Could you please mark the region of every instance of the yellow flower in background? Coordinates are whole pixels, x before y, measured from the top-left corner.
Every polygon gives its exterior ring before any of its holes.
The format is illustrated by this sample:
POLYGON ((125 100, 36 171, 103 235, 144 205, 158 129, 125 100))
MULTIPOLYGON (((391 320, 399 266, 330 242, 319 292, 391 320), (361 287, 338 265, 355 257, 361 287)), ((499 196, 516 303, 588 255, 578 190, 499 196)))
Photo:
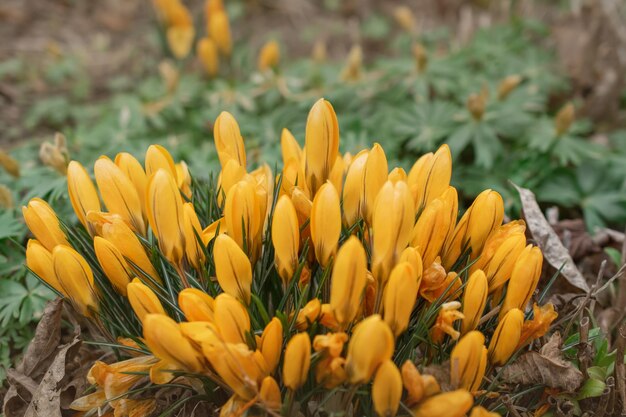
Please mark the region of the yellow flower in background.
POLYGON ((208 33, 210 38, 213 39, 217 46, 220 53, 226 56, 230 56, 232 49, 232 43, 230 27, 228 16, 224 10, 216 10, 209 15, 208 28, 208 33))
POLYGON ((27 244, 26 253, 26 266, 40 278, 57 291, 67 297, 67 294, 61 285, 54 270, 52 253, 48 250, 38 241, 33 239, 29 239, 27 244))
POLYGON ((89 232, 93 235, 95 232, 87 220, 87 214, 91 211, 101 211, 100 199, 93 183, 84 167, 78 161, 71 161, 68 166, 67 173, 68 193, 71 204, 78 219, 89 232))
POLYGON ((463 307, 462 311, 464 316, 461 327, 461 333, 464 334, 472 330, 476 329, 481 318, 486 304, 488 292, 488 284, 486 276, 482 270, 478 270, 470 275, 464 290, 462 305, 463 307))
POLYGON ((127 295, 127 286, 133 278, 134 274, 124 257, 117 247, 109 241, 97 235, 93 240, 94 246, 94 250, 99 263, 103 271, 117 292, 125 296, 127 295))
POLYGON ((369 382, 373 375, 381 364, 390 359, 394 350, 394 339, 392 331, 379 315, 373 315, 364 319, 357 324, 354 329, 348 345, 348 354, 346 360, 346 370, 348 375, 348 379, 351 384, 361 384, 369 382))
POLYGON ((331 183, 325 183, 316 194, 312 204, 310 219, 310 230, 316 258, 322 267, 326 267, 329 263, 330 259, 336 252, 341 231, 341 217, 339 197, 335 188, 331 183))
POLYGON ((309 113, 306 125, 305 148, 306 155, 305 172, 308 188, 312 193, 316 193, 319 188, 329 179, 330 173, 337 158, 339 143, 339 130, 337 118, 334 110, 331 104, 324 99, 320 99, 314 104, 309 113))
POLYGON ((196 53, 204 70, 209 77, 213 78, 219 73, 219 54, 217 46, 214 40, 208 37, 206 37, 199 40, 196 47, 196 53))
POLYGON ((43 200, 39 198, 34 198, 29 201, 27 206, 22 207, 22 213, 27 226, 35 237, 47 250, 52 251, 58 245, 69 245, 65 234, 61 229, 59 221, 53 209, 43 200))
POLYGON ((294 391, 302 386, 306 382, 310 365, 311 357, 311 342, 308 333, 298 333, 290 339, 286 347, 285 352, 283 372, 283 382, 286 387, 294 391))
POLYGON ((372 398, 375 410, 378 415, 384 417, 391 417, 395 416, 398 410, 402 394, 402 380, 400 372, 392 360, 387 360, 381 364, 377 371, 372 384, 372 398))
POLYGON ((146 285, 141 282, 137 277, 133 281, 128 284, 126 289, 129 301, 137 317, 143 322, 145 318, 148 314, 157 314, 166 315, 166 313, 156 294, 146 285))
POLYGON ((471 392, 475 392, 479 388, 486 370, 487 360, 487 349, 484 345, 484 335, 478 331, 470 331, 459 340, 453 349, 450 357, 451 377, 451 382, 453 386, 462 388, 471 392))
POLYGON ((274 69, 279 65, 280 59, 280 47, 277 41, 271 40, 264 44, 259 53, 257 67, 259 71, 264 72, 270 69, 274 69))
POLYGON ((166 32, 166 36, 170 50, 176 59, 184 59, 189 53, 192 47, 195 34, 195 30, 193 25, 183 24, 185 25, 178 25, 169 27, 166 32))
POLYGON ((80 313, 88 317, 92 315, 92 312, 97 313, 99 308, 92 269, 84 258, 75 250, 69 246, 59 245, 54 248, 52 254, 53 270, 62 289, 72 303, 80 313))
POLYGON ((344 68, 341 74, 341 79, 345 81, 358 81, 362 76, 363 55, 363 51, 360 45, 353 45, 348 54, 344 68))
POLYGON ((331 279, 330 306, 337 322, 340 326, 345 327, 354 319, 361 306, 361 301, 366 284, 367 262, 365 251, 361 243, 357 238, 353 236, 341 247, 337 255, 337 258, 334 264, 331 279))
POLYGON ((491 339, 488 350, 490 362, 496 365, 503 365, 512 356, 516 349, 520 340, 522 329, 524 322, 524 313, 520 310, 515 308, 510 310, 500 319, 497 327, 491 339))

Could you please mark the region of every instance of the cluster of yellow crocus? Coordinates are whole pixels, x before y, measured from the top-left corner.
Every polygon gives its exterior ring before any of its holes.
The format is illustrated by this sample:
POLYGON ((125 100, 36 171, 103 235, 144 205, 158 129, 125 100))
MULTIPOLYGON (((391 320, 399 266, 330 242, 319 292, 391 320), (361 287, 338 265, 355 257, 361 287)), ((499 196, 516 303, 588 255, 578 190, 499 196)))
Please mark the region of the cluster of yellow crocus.
MULTIPOLYGON (((358 407, 364 389, 371 393, 372 409, 380 416, 394 416, 401 408, 419 416, 491 416, 481 407, 472 408, 486 372, 506 364, 516 351, 544 334, 556 316, 552 305, 534 307, 532 320, 523 316, 536 288, 542 269, 542 251, 526 242, 523 221, 504 222, 503 198, 492 189, 482 192, 458 220, 458 192, 450 185, 452 162, 447 145, 420 158, 407 173, 401 168, 390 169, 384 149, 378 144, 355 155, 339 153, 339 124, 332 105, 322 98, 313 105, 307 118, 304 149, 286 128, 280 139, 283 160, 282 171, 276 179, 267 164, 251 171, 239 125, 231 114, 223 112, 214 123, 214 138, 221 171, 212 197, 196 192, 185 162, 176 163, 163 146, 149 146, 142 164, 128 153, 98 159, 94 166, 95 184, 82 164, 72 160, 67 171, 69 196, 80 225, 76 228, 61 226, 54 211, 42 200, 34 198, 22 212, 35 238, 27 246, 27 266, 74 305, 79 312, 106 326, 107 319, 124 320, 107 301, 112 292, 134 312, 143 334, 114 333, 121 347, 130 346, 146 353, 110 366, 97 362, 88 377, 98 390, 73 403, 78 411, 101 407, 128 407, 130 403, 117 401, 122 393, 147 380, 159 385, 183 375, 214 380, 217 401, 227 393, 230 399, 220 406, 222 416, 238 415, 250 409, 287 414, 295 413, 301 398, 339 397, 331 402, 346 407, 358 407), (435 349, 449 353, 450 381, 441 381, 455 390, 443 392, 434 376, 420 373, 411 358, 432 356, 435 349), (417 337, 427 341, 402 354, 407 343, 417 337), (217 208, 206 215, 207 197, 217 208)), ((137 406, 152 409, 154 403, 136 398, 137 406)), ((207 384, 191 385, 201 391, 207 384)))

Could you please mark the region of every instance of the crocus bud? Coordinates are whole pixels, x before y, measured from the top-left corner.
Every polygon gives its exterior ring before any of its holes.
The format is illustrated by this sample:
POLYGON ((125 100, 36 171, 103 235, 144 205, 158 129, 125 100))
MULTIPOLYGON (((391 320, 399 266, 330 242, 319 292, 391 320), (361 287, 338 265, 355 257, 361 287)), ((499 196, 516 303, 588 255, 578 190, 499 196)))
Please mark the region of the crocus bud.
POLYGON ((419 252, 416 248, 410 247, 406 247, 401 253, 398 262, 408 262, 412 266, 414 274, 414 278, 418 283, 418 288, 421 284, 423 273, 423 262, 421 256, 419 252))
POLYGON ((506 77, 502 80, 498 86, 498 100, 505 100, 512 91, 515 90, 522 80, 522 76, 515 74, 514 75, 510 75, 506 77))
POLYGON ((415 217, 414 204, 406 182, 399 182, 395 184, 387 181, 381 189, 376 200, 373 218, 373 241, 372 272, 382 290, 392 268, 401 252, 408 246, 411 235, 415 217))
POLYGON ((472 330, 476 329, 481 318, 485 307, 488 293, 488 284, 486 276, 482 270, 478 270, 473 273, 470 276, 465 287, 462 304, 463 309, 462 310, 464 316, 461 327, 461 333, 464 334, 472 330))
MULTIPOLYGON (((342 197, 343 205, 344 221, 347 226, 352 226, 359 218, 365 218, 365 207, 367 194, 362 191, 365 185, 365 176, 369 150, 361 150, 353 159, 347 171, 342 197)), ((374 200, 369 202, 373 207, 374 200)))
POLYGON ((87 221, 87 213, 90 211, 101 211, 100 199, 93 183, 84 167, 78 161, 71 161, 68 166, 67 177, 69 199, 76 215, 79 220, 88 231, 93 235, 95 231, 87 221))
MULTIPOLYGON (((102 237, 112 243, 128 261, 130 268, 134 271, 137 276, 144 277, 144 274, 149 276, 158 283, 162 282, 158 274, 149 259, 141 243, 137 237, 124 221, 120 218, 113 218, 111 222, 107 222, 102 225, 101 232, 102 237)), ((87 220, 91 221, 91 217, 87 220)))
POLYGON ((352 384, 360 384, 367 383, 381 364, 391 358, 394 350, 394 339, 392 331, 379 315, 371 315, 358 323, 355 327, 348 346, 348 354, 346 360, 346 369, 348 376, 348 381, 352 384))
POLYGON ((143 320, 143 332, 145 343, 153 354, 160 359, 176 365, 184 370, 194 372, 200 372, 203 368, 203 359, 200 353, 195 350, 187 338, 182 334, 179 324, 167 316, 162 314, 147 314, 143 320))
POLYGON ((228 56, 230 56, 232 48, 232 43, 229 20, 225 11, 221 10, 211 14, 209 17, 208 28, 209 37, 214 40, 221 54, 228 56))
POLYGON ((428 62, 428 54, 426 49, 421 43, 417 43, 412 46, 412 52, 415 63, 415 67, 418 74, 423 74, 427 68, 428 62))
POLYGON ((94 284, 94 277, 91 269, 88 263, 79 253, 69 246, 59 245, 54 248, 52 253, 53 269, 58 281, 62 287, 63 291, 80 313, 86 316, 90 316, 92 311, 98 311, 98 305, 97 296, 94 284))
POLYGON ((539 338, 546 334, 552 323, 558 316, 558 314, 555 310, 553 304, 549 303, 540 307, 536 304, 533 305, 533 318, 524 323, 517 349, 518 349, 539 338))
POLYGON ((28 268, 49 285, 64 296, 67 296, 54 271, 52 254, 36 240, 32 239, 29 239, 27 244, 26 253, 26 264, 28 268))
POLYGON ((372 220, 376 198, 382 187, 388 181, 388 165, 386 156, 382 147, 376 142, 369 153, 365 165, 363 189, 364 199, 362 203, 364 216, 368 223, 372 225, 372 220))
POLYGON ((339 138, 339 129, 336 114, 331 104, 324 99, 320 99, 314 104, 309 113, 306 126, 305 145, 306 158, 305 167, 305 173, 309 190, 314 194, 325 183, 329 176, 338 154, 339 138))
POLYGON ((522 311, 514 307, 506 313, 499 321, 496 329, 491 339, 488 350, 489 356, 489 360, 492 364, 499 365, 504 365, 516 350, 521 337, 522 327, 524 323, 524 315, 522 311))
MULTIPOLYGON (((292 159, 295 159, 300 165, 303 160, 303 153, 302 149, 291 132, 288 129, 284 128, 281 133, 281 149, 283 161, 284 165, 285 164, 292 159)), ((305 179, 300 179, 303 181, 305 179)))
POLYGON ((482 381, 485 371, 487 363, 487 350, 484 344, 484 335, 478 331, 470 331, 459 340, 453 349, 450 356, 451 376, 451 385, 473 392, 477 391, 482 381))
POLYGON ((133 184, 130 180, 113 161, 108 158, 103 156, 98 159, 94 166, 94 172, 96 181, 101 195, 105 205, 109 211, 121 216, 133 230, 142 235, 146 235, 146 226, 144 222, 141 201, 133 184))
POLYGON ((242 180, 233 186, 228 192, 224 208, 224 216, 228 233, 239 246, 243 250, 249 255, 253 253, 255 242, 263 224, 263 219, 261 211, 256 195, 254 186, 250 181, 242 180))
POLYGON ((166 37, 170 50, 176 59, 184 59, 190 52, 193 42, 195 34, 195 29, 191 23, 186 23, 188 24, 177 25, 167 28, 166 33, 166 37))
POLYGON ((299 224, 296 211, 291 199, 284 194, 277 202, 274 210, 274 214, 272 218, 272 241, 275 252, 275 262, 277 270, 285 286, 286 286, 293 276, 298 266, 298 255, 300 240, 300 235, 299 224))
POLYGON ((283 327, 281 321, 275 316, 267 325, 263 331, 259 344, 259 348, 268 366, 268 372, 273 373, 277 367, 282 353, 283 331, 283 327))
POLYGON ((127 285, 127 293, 128 299, 133 309, 139 320, 143 322, 147 314, 157 314, 166 315, 166 313, 156 294, 148 286, 143 284, 138 278, 136 278, 127 285))
POLYGON ((252 272, 250 260, 233 239, 227 235, 223 234, 216 237, 213 252, 217 279, 220 285, 225 292, 239 299, 247 305, 250 304, 252 276, 252 272))
POLYGON ((474 400, 472 395, 466 389, 460 389, 454 391, 442 393, 428 398, 421 402, 413 411, 413 417, 463 417, 472 407, 474 400))
POLYGON ((392 417, 396 415, 400 402, 402 394, 402 380, 400 372, 392 360, 387 360, 381 364, 376 372, 372 386, 372 398, 375 410, 378 415, 382 417, 392 417))
POLYGON ((430 202, 423 211, 420 216, 413 229, 413 236, 411 242, 411 246, 418 248, 422 257, 423 262, 427 265, 431 265, 440 253, 450 231, 454 226, 457 208, 457 199, 456 190, 450 186, 450 198, 438 198, 430 202))
POLYGON ((341 75, 342 80, 347 81, 358 81, 361 77, 362 68, 363 60, 363 51, 360 45, 353 45, 348 54, 345 67, 344 68, 341 75))
POLYGON ((448 189, 451 177, 452 169, 452 160, 449 147, 444 144, 434 153, 429 153, 424 155, 418 159, 409 172, 407 181, 414 200, 416 213, 418 213, 431 201, 438 197, 448 189))
POLYGON ((320 265, 324 267, 328 265, 331 257, 335 254, 337 247, 341 231, 341 220, 340 203, 339 198, 334 186, 330 182, 322 185, 316 194, 312 206, 310 220, 310 225, 311 237, 315 251, 315 255, 320 265))
MULTIPOLYGON (((160 169, 163 169, 170 173, 174 179, 177 175, 174 160, 168 151, 162 145, 150 145, 146 151, 145 160, 145 170, 147 177, 150 177, 160 169)), ((146 184, 146 191, 147 189, 147 182, 146 184)))
POLYGON ((407 175, 405 170, 399 167, 398 167, 391 169, 393 170, 389 172, 388 176, 388 180, 395 184, 397 182, 401 181, 406 182, 407 180, 407 175))
POLYGON ((283 368, 283 382, 286 387, 294 391, 301 387, 307 380, 311 357, 311 342, 308 333, 298 333, 290 339, 286 347, 283 368))
POLYGON ((257 66, 259 71, 264 72, 270 69, 276 68, 280 61, 280 49, 279 44, 275 40, 271 40, 264 44, 260 51, 257 66))
POLYGON ((239 125, 233 116, 227 112, 222 112, 215 121, 214 128, 214 137, 215 145, 222 168, 224 168, 229 159, 235 159, 244 169, 246 166, 246 153, 243 138, 241 135, 239 125))
POLYGON ((303 308, 298 311, 296 318, 296 326, 299 331, 304 331, 314 322, 320 317, 321 311, 321 303, 318 298, 314 298, 306 304, 303 308))
POLYGON ((407 359, 402 366, 401 370, 402 382, 404 387, 407 391, 407 395, 405 402, 409 407, 421 401, 424 396, 425 391, 424 382, 422 377, 412 361, 407 359))
POLYGON ((192 199, 192 192, 191 187, 192 179, 189 170, 188 165, 183 161, 178 162, 180 163, 175 164, 176 174, 177 174, 175 178, 178 186, 182 194, 188 199, 192 199))
POLYGON ((417 28, 417 25, 414 13, 412 11, 408 6, 399 6, 394 9, 393 14, 397 24, 404 30, 411 33, 415 32, 417 28))
POLYGON ((38 241, 49 251, 53 251, 54 247, 58 245, 69 245, 66 237, 60 226, 59 221, 53 209, 43 200, 39 198, 34 198, 29 201, 28 205, 22 207, 22 213, 27 226, 38 241))
POLYGON ((275 379, 270 376, 266 376, 262 381, 260 390, 259 395, 260 400, 264 405, 266 407, 272 410, 279 410, 281 406, 282 402, 280 389, 275 379))
POLYGON ((405 331, 408 326, 411 314, 417 298, 419 287, 419 283, 415 278, 415 273, 412 266, 407 262, 403 262, 397 264, 392 271, 384 294, 384 315, 383 313, 384 321, 389 325, 396 338, 405 331))
POLYGON ((572 103, 568 103, 560 109, 555 118, 555 130, 558 137, 568 132, 574 120, 575 114, 575 109, 572 103))
POLYGON ((0 149, 0 166, 4 168, 4 170, 17 179, 20 175, 20 166, 18 162, 7 153, 0 149))
POLYGON ((206 74, 212 78, 218 74, 219 68, 219 55, 217 46, 214 40, 208 37, 206 37, 197 42, 196 53, 206 74))
POLYGON ((247 311, 241 303, 234 297, 226 293, 222 293, 215 298, 214 319, 216 324, 224 341, 228 343, 246 343, 246 333, 250 333, 250 319, 247 311))
POLYGON ((117 247, 109 241, 97 235, 94 239, 94 250, 99 263, 103 271, 117 292, 125 296, 127 295, 127 286, 131 281, 134 276, 134 274, 124 257, 117 247))
POLYGON ((179 264, 183 258, 185 247, 183 219, 183 208, 182 197, 173 177, 166 170, 160 169, 151 177, 148 184, 147 201, 147 215, 150 226, 158 240, 159 247, 166 258, 171 262, 175 264, 179 264))
POLYGON ((123 152, 117 154, 114 161, 116 165, 127 177, 132 183, 141 202, 142 209, 145 215, 146 210, 146 206, 145 204, 148 179, 144 169, 137 159, 129 153, 123 152))
POLYGON ((183 203, 183 223, 185 239, 185 255, 190 264, 194 266, 198 270, 200 270, 205 260, 205 255, 202 240, 202 228, 192 203, 190 202, 183 203))
POLYGON ((524 311, 535 290, 541 275, 543 258, 541 250, 537 246, 528 245, 522 252, 517 259, 508 284, 505 300, 500 311, 500 319, 511 309, 516 308, 524 311))
POLYGON ((178 303, 180 308, 184 314, 186 319, 190 322, 196 321, 213 322, 214 318, 215 300, 205 292, 195 288, 186 288, 178 293, 178 303))
POLYGON ((472 408, 471 412, 469 416, 470 417, 500 417, 500 414, 499 414, 495 412, 490 412, 486 409, 480 406, 475 406, 477 407, 472 408))
POLYGON ((330 305, 337 323, 344 328, 354 319, 361 306, 361 299, 366 285, 367 265, 367 260, 364 248, 357 237, 351 236, 341 247, 338 253, 333 268, 331 280, 330 305))
POLYGON ((468 98, 466 104, 467 109, 470 113, 472 117, 475 121, 481 121, 484 114, 487 103, 487 96, 483 94, 479 93, 472 93, 468 98))

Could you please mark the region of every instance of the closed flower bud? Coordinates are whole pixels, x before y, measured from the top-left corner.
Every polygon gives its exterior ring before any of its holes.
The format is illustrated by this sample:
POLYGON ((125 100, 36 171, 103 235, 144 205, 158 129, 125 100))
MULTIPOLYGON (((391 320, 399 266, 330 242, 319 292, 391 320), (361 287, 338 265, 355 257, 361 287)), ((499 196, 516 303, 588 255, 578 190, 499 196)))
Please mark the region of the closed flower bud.
POLYGON ((142 235, 146 235, 146 226, 144 222, 141 201, 133 184, 130 180, 115 163, 106 157, 100 157, 96 162, 94 166, 94 172, 96 181, 101 195, 105 205, 109 211, 121 216, 133 230, 142 235))
POLYGON ((494 412, 490 412, 486 409, 480 406, 477 406, 472 409, 470 414, 469 417, 501 417, 499 413, 494 412))
POLYGON ((196 53, 201 63, 204 70, 209 77, 214 77, 218 74, 219 68, 219 55, 217 46, 214 40, 208 37, 204 37, 197 44, 196 53))
POLYGON ((401 371, 402 381, 403 385, 407 392, 407 396, 405 402, 409 407, 421 401, 425 393, 425 388, 423 378, 411 360, 406 360, 402 366, 401 371))
POLYGON ((533 318, 524 323, 517 349, 518 349, 539 338, 545 335, 549 329, 551 324, 558 316, 558 315, 554 308, 553 304, 549 303, 540 307, 536 304, 533 305, 533 318))
POLYGON ((192 179, 189 171, 188 166, 184 161, 182 161, 176 164, 175 164, 177 185, 184 196, 188 199, 192 199, 192 194, 191 187, 192 179))
POLYGON ((127 296, 133 310, 139 319, 142 323, 147 314, 159 314, 166 315, 166 313, 156 294, 148 286, 144 284, 137 278, 133 279, 127 286, 127 296))
POLYGON ((36 240, 32 239, 29 239, 27 244, 26 253, 26 264, 28 268, 49 285, 64 296, 68 296, 58 280, 54 270, 52 254, 36 240))
POLYGON ((485 371, 487 363, 487 350, 484 344, 484 335, 478 331, 470 331, 459 340, 453 349, 450 356, 451 376, 451 385, 473 392, 477 391, 482 381, 485 371))
POLYGON ((324 99, 320 99, 314 104, 309 113, 306 126, 305 149, 306 154, 305 173, 309 190, 314 194, 329 179, 330 173, 336 160, 338 154, 339 138, 339 129, 336 114, 331 104, 324 99))
POLYGON ((281 406, 282 402, 280 389, 275 379, 270 376, 268 376, 263 379, 259 393, 259 397, 262 403, 268 408, 272 410, 279 410, 281 406))
POLYGON ((388 165, 386 156, 382 147, 376 143, 369 152, 365 166, 363 189, 364 193, 363 210, 365 217, 369 224, 372 224, 372 219, 376 198, 382 187, 388 181, 388 165))
POLYGON ((273 373, 277 367, 282 353, 283 331, 283 327, 281 321, 275 316, 267 325, 263 331, 259 345, 259 349, 264 357, 268 367, 268 372, 273 373))
POLYGON ((292 159, 295 159, 300 165, 303 160, 303 153, 302 149, 291 132, 288 129, 284 128, 281 133, 281 151, 284 165, 285 164, 292 159))
POLYGON ((184 59, 189 54, 194 40, 195 32, 193 25, 189 24, 185 24, 183 25, 178 25, 169 27, 166 32, 166 36, 169 48, 176 59, 184 59))
POLYGON ((310 366, 311 354, 311 342, 308 333, 298 333, 290 339, 286 347, 283 368, 283 382, 286 387, 294 391, 301 387, 305 383, 307 379, 310 366))
POLYGON ((412 266, 407 262, 403 262, 397 264, 392 271, 384 293, 384 315, 383 313, 384 321, 389 325, 396 338, 405 331, 408 326, 411 314, 417 298, 419 287, 419 283, 415 278, 415 273, 412 266))
POLYGON ((469 96, 466 103, 467 110, 469 111, 472 117, 476 121, 481 121, 484 114, 487 103, 487 96, 483 94, 479 93, 474 93, 469 96))
POLYGON ((299 310, 296 319, 296 326, 299 331, 304 331, 314 322, 320 317, 321 311, 321 303, 318 298, 314 298, 306 304, 303 308, 299 310))
POLYGON ((52 251, 56 245, 69 245, 66 237, 60 226, 59 221, 53 209, 43 200, 39 198, 34 198, 29 201, 27 206, 22 207, 22 213, 27 226, 35 237, 47 250, 52 251))
POLYGON ((208 29, 209 37, 214 40, 221 54, 228 56, 231 54, 232 47, 232 43, 229 20, 225 11, 221 10, 213 13, 209 16, 208 29))
POLYGON ((334 186, 330 182, 322 185, 316 194, 312 206, 310 220, 310 225, 311 237, 315 251, 315 255, 320 265, 324 267, 328 265, 330 259, 336 252, 341 230, 341 220, 340 203, 339 198, 334 186))
POLYGON ((555 127, 556 135, 560 136, 568 132, 574 120, 575 116, 575 109, 572 103, 568 103, 560 109, 555 118, 555 127))
POLYGON ((397 262, 407 262, 413 267, 414 277, 418 284, 418 288, 421 284, 423 273, 423 262, 421 256, 419 252, 416 248, 408 247, 403 250, 397 262))
POLYGON ((392 267, 401 253, 408 245, 411 235, 415 217, 414 203, 406 183, 400 182, 393 184, 387 181, 380 191, 376 200, 373 218, 373 240, 372 271, 381 289, 388 278, 392 267))
POLYGON ((161 283, 161 279, 149 259, 141 243, 137 237, 124 221, 118 218, 103 224, 101 230, 102 237, 112 243, 128 261, 130 268, 134 271, 137 276, 143 277, 147 275, 157 282, 161 283))
POLYGON ((372 398, 375 410, 378 415, 382 417, 392 417, 396 415, 400 402, 402 394, 402 380, 400 372, 392 360, 387 360, 381 364, 377 371, 372 384, 372 398))
POLYGON ((219 235, 226 233, 227 229, 226 228, 225 220, 222 216, 221 218, 212 223, 203 230, 201 235, 204 246, 208 246, 210 242, 214 239, 219 235))
POLYGON ((247 305, 250 304, 252 276, 252 272, 250 260, 233 239, 227 235, 223 234, 216 238, 213 251, 217 280, 224 291, 232 296, 237 298, 247 305))
POLYGON ((123 152, 117 154, 115 158, 115 164, 126 176, 132 183, 141 202, 142 209, 145 215, 146 210, 146 206, 145 206, 148 178, 143 167, 135 157, 128 153, 123 152))
POLYGON ((285 286, 286 286, 293 276, 298 266, 298 256, 300 240, 300 235, 299 224, 296 211, 291 199, 288 196, 284 195, 277 200, 272 219, 272 241, 275 252, 275 262, 277 270, 285 286))
POLYGON ((214 319, 216 324, 224 341, 228 343, 246 343, 246 333, 250 333, 250 319, 247 311, 239 300, 228 294, 222 293, 215 298, 214 319))
POLYGON ((195 288, 186 288, 178 293, 178 304, 188 322, 198 321, 209 322, 214 322, 215 299, 203 291, 195 288))
POLYGON ((84 167, 78 161, 71 161, 68 166, 67 177, 69 199, 76 215, 79 220, 88 231, 93 235, 94 231, 87 221, 87 213, 90 211, 101 211, 100 200, 95 187, 84 167))
POLYGON ((94 239, 94 250, 99 263, 103 271, 117 292, 125 296, 127 295, 127 286, 131 281, 134 275, 123 255, 115 245, 109 241, 97 235, 94 239))
MULTIPOLYGON (((148 178, 155 174, 159 169, 163 169, 170 173, 174 179, 177 175, 174 161, 169 152, 161 145, 150 145, 146 151, 145 160, 145 171, 148 178)), ((147 189, 147 181, 146 183, 146 191, 147 189)))
POLYGON ((334 264, 331 278, 330 305, 337 323, 343 328, 347 327, 349 323, 353 321, 361 306, 361 301, 366 284, 367 266, 367 260, 365 251, 361 243, 356 236, 352 236, 341 246, 334 264))
POLYGON ((511 309, 516 308, 524 311, 533 294, 540 278, 542 269, 543 257, 541 250, 536 246, 528 245, 522 252, 517 259, 508 284, 505 300, 500 311, 500 319, 511 309))
POLYGON ((464 316, 461 327, 461 333, 464 334, 472 330, 476 329, 481 318, 486 304, 488 292, 488 284, 486 276, 482 270, 478 270, 470 275, 464 290, 463 300, 462 304, 463 308, 462 312, 464 316))
POLYGON ((55 247, 52 253, 53 268, 58 281, 62 287, 63 291, 81 314, 86 316, 90 316, 92 311, 98 311, 98 305, 97 296, 94 284, 94 277, 91 268, 85 259, 76 251, 68 246, 60 245, 55 247))
POLYGON ((255 243, 263 225, 263 217, 261 211, 256 195, 254 186, 250 181, 242 180, 233 186, 228 192, 224 208, 224 215, 229 236, 250 256, 253 252, 255 243))
POLYGON ((394 9, 393 14, 397 24, 404 30, 408 32, 412 33, 416 31, 417 27, 415 16, 410 8, 406 6, 399 6, 394 9))
MULTIPOLYGON (((367 203, 367 193, 364 192, 366 167, 370 150, 361 150, 353 159, 347 171, 342 197, 343 205, 344 221, 347 226, 351 226, 358 220, 365 217, 365 206, 367 203)), ((374 201, 369 201, 370 205, 374 206, 374 201)))
POLYGON ((422 259, 426 265, 431 265, 440 253, 448 236, 450 230, 454 227, 454 223, 456 215, 457 205, 456 190, 450 186, 449 190, 452 198, 438 198, 430 202, 423 211, 420 216, 413 229, 413 236, 411 242, 411 246, 419 248, 422 259))
POLYGON ((188 261, 198 270, 200 270, 205 260, 205 255, 201 237, 202 232, 202 228, 192 203, 190 202, 183 203, 183 222, 185 238, 185 254, 188 261))
POLYGON ((182 197, 173 177, 165 170, 161 169, 154 174, 150 179, 148 184, 147 201, 147 215, 150 226, 158 240, 159 247, 166 258, 171 262, 175 264, 179 264, 183 258, 185 247, 183 219, 183 208, 182 197))
POLYGON ((359 322, 354 329, 348 347, 348 353, 346 361, 346 369, 348 376, 348 381, 352 384, 362 384, 368 382, 381 364, 391 358, 394 350, 394 338, 390 328, 381 318, 379 315, 372 315, 359 322))
POLYGON ((505 100, 512 91, 515 90, 522 80, 522 76, 515 74, 514 75, 510 75, 506 77, 502 80, 498 86, 498 100, 505 100))
POLYGON ((200 353, 194 348, 186 337, 182 334, 179 324, 167 316, 162 314, 147 314, 143 320, 143 332, 145 343, 153 354, 160 359, 176 365, 184 370, 194 372, 200 372, 203 368, 203 359, 200 353))
POLYGON ((521 337, 522 327, 524 323, 524 315, 522 311, 514 307, 506 313, 499 321, 496 329, 491 339, 488 350, 489 356, 489 360, 492 364, 499 365, 504 365, 516 350, 521 337))
POLYGON ((214 128, 214 137, 215 145, 222 168, 224 168, 229 159, 235 159, 245 170, 246 164, 246 154, 243 139, 241 135, 239 125, 233 116, 227 112, 222 112, 215 121, 214 128))
POLYGON ((4 169, 4 170, 17 179, 20 175, 20 167, 18 162, 8 154, 4 151, 0 149, 0 164, 4 169))
POLYGON ((419 213, 426 205, 439 196, 448 189, 451 177, 452 169, 452 160, 449 147, 443 144, 435 153, 429 153, 424 155, 418 159, 409 172, 407 181, 414 200, 416 213, 419 213))
POLYGON ((263 45, 261 49, 259 54, 257 66, 259 71, 264 72, 270 69, 276 68, 280 61, 280 48, 278 42, 272 40, 263 45))
POLYGON ((388 175, 388 180, 395 184, 397 182, 401 181, 406 182, 407 180, 407 175, 405 170, 399 167, 395 167, 388 175))
POLYGON ((342 80, 347 81, 357 81, 361 78, 362 74, 363 55, 363 51, 360 45, 354 45, 350 50, 346 60, 346 64, 342 72, 341 76, 342 80))
POLYGON ((471 408, 474 401, 473 396, 466 390, 460 389, 453 391, 439 394, 426 399, 417 406, 413 411, 413 417, 464 417, 471 408))

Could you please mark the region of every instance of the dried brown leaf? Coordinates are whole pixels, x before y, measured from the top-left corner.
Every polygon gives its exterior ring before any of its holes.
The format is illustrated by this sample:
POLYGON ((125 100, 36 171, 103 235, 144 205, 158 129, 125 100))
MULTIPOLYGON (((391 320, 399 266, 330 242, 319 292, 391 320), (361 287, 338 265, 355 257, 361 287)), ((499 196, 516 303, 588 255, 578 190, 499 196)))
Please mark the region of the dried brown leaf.
POLYGON ((546 260, 563 275, 569 283, 577 288, 588 292, 589 288, 587 283, 572 259, 568 251, 564 246, 544 216, 539 206, 536 201, 534 194, 529 190, 518 186, 514 184, 519 193, 522 204, 525 219, 532 236, 541 249, 546 260))
POLYGON ((532 385, 543 384, 549 387, 559 389, 570 392, 576 391, 582 383, 584 379, 582 372, 576 368, 573 364, 563 359, 561 352, 561 337, 559 333, 555 333, 539 352, 527 352, 503 370, 503 381, 510 383, 526 385, 532 385))

